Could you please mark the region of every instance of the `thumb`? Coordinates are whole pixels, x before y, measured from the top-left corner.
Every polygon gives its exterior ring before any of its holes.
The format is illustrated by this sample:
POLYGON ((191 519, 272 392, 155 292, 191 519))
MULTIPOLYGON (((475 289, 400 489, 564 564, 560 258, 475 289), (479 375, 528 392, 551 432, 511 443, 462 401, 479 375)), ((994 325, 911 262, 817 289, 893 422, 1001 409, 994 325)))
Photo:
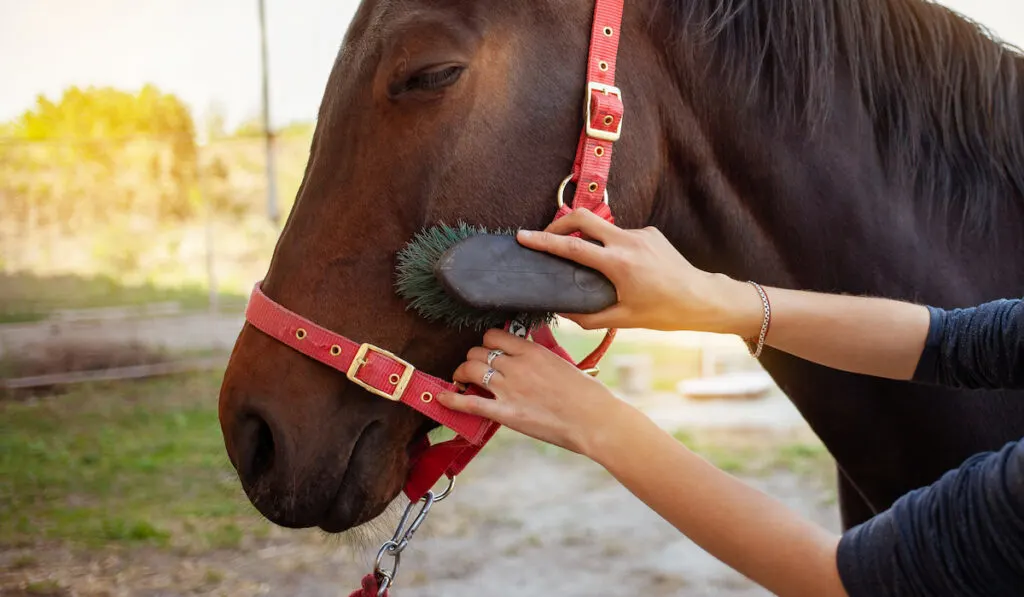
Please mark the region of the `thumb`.
POLYGON ((626 310, 620 303, 612 306, 599 312, 591 314, 559 314, 564 317, 574 322, 584 329, 589 330, 608 328, 616 328, 621 327, 626 315, 626 310))

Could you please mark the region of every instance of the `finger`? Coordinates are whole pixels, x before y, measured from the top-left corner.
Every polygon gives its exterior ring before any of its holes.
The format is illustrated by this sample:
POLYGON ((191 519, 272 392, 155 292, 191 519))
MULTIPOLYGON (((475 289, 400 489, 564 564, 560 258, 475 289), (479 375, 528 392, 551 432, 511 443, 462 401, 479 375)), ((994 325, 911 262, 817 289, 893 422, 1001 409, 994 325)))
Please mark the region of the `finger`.
MULTIPOLYGON (((491 349, 479 346, 473 348, 467 353, 467 361, 478 361, 486 364, 492 350, 502 350, 500 349, 491 349)), ((506 362, 511 356, 503 352, 494 357, 489 366, 495 369, 501 371, 501 365, 498 363, 509 364, 506 362)))
POLYGON ((436 398, 443 406, 458 411, 496 421, 500 423, 504 420, 503 414, 505 410, 501 403, 496 400, 488 398, 444 391, 438 394, 436 398))
MULTIPOLYGON (((517 240, 525 247, 559 256, 598 270, 598 265, 604 261, 604 247, 588 241, 582 238, 557 234, 547 231, 531 231, 521 230, 517 236, 517 240)), ((574 232, 571 228, 568 232, 574 232)))
POLYGON ((453 375, 453 381, 476 385, 482 388, 494 391, 501 388, 505 380, 503 374, 495 370, 487 385, 482 382, 490 367, 484 362, 473 360, 465 362, 457 368, 453 375))
POLYGON ((586 236, 607 244, 625 231, 586 208, 580 208, 572 211, 568 215, 553 221, 545 228, 546 232, 562 235, 566 235, 579 230, 586 236))
POLYGON ((507 355, 512 356, 520 355, 532 349, 532 343, 524 338, 521 338, 502 329, 494 329, 486 331, 483 338, 483 344, 486 349, 499 349, 504 351, 507 355))

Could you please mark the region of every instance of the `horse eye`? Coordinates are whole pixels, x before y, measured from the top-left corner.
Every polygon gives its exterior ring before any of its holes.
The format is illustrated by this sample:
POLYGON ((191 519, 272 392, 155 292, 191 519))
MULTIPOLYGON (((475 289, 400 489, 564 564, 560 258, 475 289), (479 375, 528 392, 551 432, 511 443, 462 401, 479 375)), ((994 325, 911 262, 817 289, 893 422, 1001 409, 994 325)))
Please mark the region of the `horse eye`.
POLYGON ((396 96, 406 92, 415 91, 436 91, 452 85, 458 81, 466 67, 459 65, 449 65, 440 68, 435 67, 414 73, 403 81, 393 84, 389 90, 392 96, 396 96))

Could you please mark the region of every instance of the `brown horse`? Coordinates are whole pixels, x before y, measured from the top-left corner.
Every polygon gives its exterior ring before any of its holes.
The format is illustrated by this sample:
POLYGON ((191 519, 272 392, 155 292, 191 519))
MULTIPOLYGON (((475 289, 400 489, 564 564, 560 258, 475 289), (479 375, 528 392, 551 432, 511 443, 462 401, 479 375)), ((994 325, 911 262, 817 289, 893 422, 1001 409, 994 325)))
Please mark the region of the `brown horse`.
MULTIPOLYGON (((623 135, 616 147, 609 188, 616 219, 624 227, 656 226, 698 267, 785 287, 887 296, 947 306, 966 305, 1024 292, 1020 239, 1024 228, 1024 58, 946 9, 918 0, 638 0, 625 6, 617 76, 626 107, 623 135)), ((592 3, 582 0, 364 0, 351 25, 327 85, 304 179, 263 284, 268 297, 332 330, 389 349, 428 373, 448 377, 479 336, 431 325, 406 310, 392 289, 395 253, 420 227, 459 220, 494 227, 544 227, 555 211, 554 191, 571 166, 579 131, 592 3)), ((342 531, 378 516, 403 487, 412 447, 434 424, 406 406, 372 396, 335 372, 246 325, 239 337, 220 392, 220 417, 228 453, 254 506, 278 525, 342 531)), ((855 524, 972 455, 1024 436, 1024 394, 944 391, 840 373, 768 350, 762 361, 837 459, 844 524, 855 524)))

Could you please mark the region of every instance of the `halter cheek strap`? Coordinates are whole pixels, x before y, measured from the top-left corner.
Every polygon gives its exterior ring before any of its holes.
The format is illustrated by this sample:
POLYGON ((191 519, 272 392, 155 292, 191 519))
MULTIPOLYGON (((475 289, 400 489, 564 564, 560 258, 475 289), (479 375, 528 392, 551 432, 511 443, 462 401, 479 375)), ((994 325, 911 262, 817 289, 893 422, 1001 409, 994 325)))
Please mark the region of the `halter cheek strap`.
POLYGON ((558 193, 559 208, 556 219, 569 213, 574 208, 586 208, 614 223, 608 200, 607 186, 614 144, 621 136, 624 108, 622 91, 614 85, 623 6, 623 0, 596 0, 591 35, 583 112, 584 120, 571 175, 566 179, 558 193), (568 181, 577 183, 571 208, 564 204, 562 193, 568 181))
MULTIPOLYGON (((623 10, 623 0, 596 0, 589 49, 586 91, 584 101, 584 121, 571 174, 564 180, 557 193, 558 208, 554 220, 571 213, 574 207, 585 207, 610 222, 615 223, 608 200, 607 182, 610 170, 613 144, 620 138, 624 109, 621 90, 614 85, 617 54, 623 10), (577 184, 571 207, 564 202, 564 192, 570 181, 577 184)), ((500 427, 493 422, 485 432, 484 439, 477 444, 463 435, 436 445, 423 444, 423 452, 412 469, 405 488, 406 495, 413 500, 419 499, 443 476, 453 477, 462 471, 500 427)), ((558 343, 549 327, 545 325, 531 331, 532 340, 572 363, 572 358, 558 343)), ((610 329, 596 350, 575 365, 581 370, 593 372, 615 338, 616 330, 610 329)), ((490 396, 484 390, 471 386, 468 393, 490 396)), ((504 328, 508 331, 513 322, 508 322, 504 328)))

